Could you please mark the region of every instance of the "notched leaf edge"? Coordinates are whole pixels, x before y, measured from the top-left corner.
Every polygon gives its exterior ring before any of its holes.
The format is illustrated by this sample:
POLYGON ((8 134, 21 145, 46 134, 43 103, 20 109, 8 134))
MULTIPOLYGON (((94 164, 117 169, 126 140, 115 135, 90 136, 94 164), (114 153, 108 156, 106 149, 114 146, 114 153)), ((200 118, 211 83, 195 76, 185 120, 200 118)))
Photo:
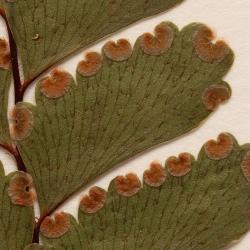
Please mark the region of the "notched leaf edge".
MULTIPOLYGON (((180 42, 184 41, 188 43, 188 52, 194 59, 196 64, 202 63, 202 66, 206 68, 207 65, 211 65, 211 63, 204 62, 195 52, 195 48, 192 42, 192 35, 196 32, 194 31, 206 25, 195 23, 191 24, 185 27, 179 32, 177 27, 172 23, 168 22, 164 22, 156 27, 163 27, 162 33, 165 34, 162 39, 167 43, 169 43, 168 34, 173 35, 173 40, 169 48, 165 48, 164 52, 156 55, 154 53, 150 55, 144 51, 141 42, 145 35, 140 36, 137 40, 131 54, 127 41, 125 44, 125 56, 124 58, 123 44, 119 49, 119 44, 113 44, 115 48, 115 55, 123 56, 122 60, 126 60, 133 59, 130 63, 134 66, 134 57, 138 52, 143 59, 144 60, 157 60, 162 55, 171 56, 171 49, 176 37, 179 35, 177 47, 180 46, 180 42), (170 28, 173 32, 169 33, 170 28), (129 54, 131 56, 127 58, 129 54)), ((77 92, 78 85, 74 80, 72 76, 63 70, 55 69, 52 73, 50 77, 43 78, 36 86, 36 97, 37 105, 31 108, 32 113, 40 120, 39 113, 40 106, 49 105, 58 106, 69 100, 74 96, 73 93, 77 92), (57 95, 51 94, 53 95, 48 94, 51 89, 56 91, 57 95), (60 81, 57 79, 63 79, 63 84, 60 85, 60 81), (45 80, 46 84, 42 84, 45 80)), ((233 52, 230 49, 222 62, 213 62, 213 68, 222 63, 222 69, 213 77, 218 80, 211 79, 205 84, 212 87, 208 91, 216 86, 216 94, 213 93, 208 95, 200 94, 199 105, 204 105, 204 116, 206 116, 216 109, 219 104, 227 100, 231 94, 231 90, 228 84, 218 79, 225 75, 232 63, 234 58, 233 52), (218 94, 217 87, 225 90, 227 94, 226 97, 218 94), (209 108, 206 102, 213 104, 213 109, 209 108)), ((103 72, 102 69, 105 67, 110 67, 122 65, 124 61, 118 60, 114 60, 111 56, 107 56, 104 47, 101 55, 95 52, 89 52, 86 56, 86 60, 81 62, 78 66, 77 71, 77 82, 82 82, 86 85, 85 80, 91 80, 96 81, 103 72)), ((30 137, 32 130, 24 139, 19 141, 18 144, 30 137)), ((35 117, 33 126, 36 130, 36 119, 35 117)), ((194 90, 190 90, 189 96, 192 96, 194 90)), ((66 115, 61 114, 64 119, 66 115)), ((26 106, 29 105, 25 103, 22 105, 26 106)), ((152 35, 154 44, 155 39, 152 35)), ((159 46, 156 41, 156 47, 159 46)), ((206 92, 207 88, 202 91, 206 92)), ((71 111, 72 115, 75 113, 71 111)), ((123 66, 127 63, 125 62, 123 66)), ((199 125, 198 123, 195 127, 199 125)))
MULTIPOLYGON (((144 171, 143 183, 143 187, 142 187, 138 177, 132 173, 127 174, 123 180, 123 185, 125 183, 126 190, 133 191, 128 195, 121 191, 120 185, 117 185, 117 178, 113 179, 110 184, 107 192, 107 196, 113 196, 115 191, 121 196, 123 196, 128 199, 132 199, 132 195, 133 196, 140 192, 147 187, 151 189, 153 193, 153 189, 161 189, 161 185, 165 182, 171 182, 179 179, 179 185, 182 185, 182 180, 187 179, 190 174, 192 170, 191 170, 184 175, 178 175, 172 174, 173 168, 169 171, 168 167, 163 168, 160 163, 155 161, 151 163, 151 164, 149 169, 144 171), (150 179, 152 181, 147 181, 150 179), (162 181, 163 179, 164 176, 164 181, 162 181)), ((200 163, 202 168, 202 161, 209 160, 211 164, 214 160, 215 165, 220 161, 224 161, 228 157, 228 161, 232 161, 236 160, 236 162, 242 162, 241 166, 234 166, 237 168, 238 167, 241 172, 240 167, 246 165, 246 160, 249 161, 250 152, 250 145, 248 144, 240 146, 232 135, 228 133, 221 133, 218 138, 225 135, 230 138, 233 144, 233 147, 231 151, 226 157, 218 159, 211 159, 207 153, 205 148, 206 144, 205 143, 196 160, 189 154, 187 159, 191 159, 192 165, 196 165, 196 161, 200 163), (230 158, 231 154, 235 154, 236 158, 230 158)), ((81 213, 85 213, 87 217, 90 216, 94 216, 95 213, 99 213, 103 206, 103 199, 99 199, 101 206, 95 211, 90 213, 82 208, 82 204, 80 204, 79 211, 81 213)), ((188 153, 179 154, 181 157, 175 159, 179 164, 186 165, 186 157, 188 153), (184 156, 185 160, 181 161, 182 156, 184 156)), ((68 218, 71 222, 70 224, 81 228, 81 224, 78 224, 74 218, 74 217, 68 214, 68 218)), ((206 167, 211 167, 209 164, 200 172, 207 172, 206 167)), ((67 232, 70 233, 72 227, 69 227, 67 232)), ((102 192, 106 192, 103 189, 98 189, 102 192)), ((245 175, 244 168, 241 173, 245 175)), ((126 202, 119 204, 125 206, 126 202)), ((176 169, 180 168, 175 163, 176 169)), ((203 176, 200 176, 200 180, 202 180, 203 176)), ((221 151, 221 147, 220 149, 217 151, 221 151)), ((249 168, 249 162, 247 164, 249 168)), ((94 187, 95 190, 98 187, 94 187)), ((48 238, 46 235, 42 235, 48 238)), ((84 237, 84 234, 81 236, 84 237)), ((62 236, 59 236, 58 239, 62 236)))

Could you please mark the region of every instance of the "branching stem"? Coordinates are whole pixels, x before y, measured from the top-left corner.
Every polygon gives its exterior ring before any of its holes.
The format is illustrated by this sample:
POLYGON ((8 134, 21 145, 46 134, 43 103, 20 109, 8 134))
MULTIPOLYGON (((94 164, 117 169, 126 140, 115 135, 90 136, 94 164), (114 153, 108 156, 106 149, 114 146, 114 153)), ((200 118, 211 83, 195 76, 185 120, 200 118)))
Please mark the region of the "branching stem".
MULTIPOLYGON (((40 75, 44 73, 47 69, 42 72, 38 75, 22 84, 20 76, 19 66, 18 59, 18 53, 16 43, 12 34, 6 15, 4 8, 0 8, 0 14, 4 20, 6 24, 9 40, 9 44, 11 57, 12 67, 12 71, 14 83, 15 99, 15 104, 19 102, 23 101, 24 94, 26 90, 40 75)), ((0 144, 0 147, 4 148, 6 150, 15 158, 18 170, 26 172, 26 168, 21 156, 16 146, 15 146, 8 144, 0 144)), ((32 242, 35 243, 39 243, 39 237, 40 227, 43 221, 46 217, 51 215, 57 208, 67 200, 67 197, 65 200, 61 201, 61 203, 56 206, 49 211, 40 216, 40 218, 36 221, 34 230, 33 234, 33 238, 32 242)))
POLYGON ((13 36, 8 22, 7 19, 5 12, 3 8, 0 8, 0 14, 4 20, 6 24, 9 40, 9 44, 11 57, 12 71, 14 83, 15 99, 15 103, 19 102, 23 100, 23 96, 21 80, 20 75, 18 59, 17 47, 13 36))
MULTIPOLYGON (((6 16, 5 10, 2 8, 0 8, 0 14, 5 22, 6 24, 9 40, 9 45, 11 57, 12 71, 14 83, 15 100, 15 104, 19 102, 23 101, 23 99, 25 91, 40 75, 38 75, 32 79, 28 81, 26 81, 22 84, 20 76, 17 47, 6 16)), ((0 148, 1 147, 9 152, 15 159, 17 166, 18 170, 26 172, 26 168, 21 156, 16 146, 15 146, 8 144, 0 144, 0 148)), ((41 224, 45 218, 47 216, 54 212, 54 208, 50 213, 46 213, 40 217, 36 223, 33 234, 33 238, 32 242, 35 243, 39 243, 39 233, 41 224)))
MULTIPOLYGON (((19 69, 18 58, 17 47, 8 22, 7 19, 5 12, 3 8, 0 8, 0 14, 5 22, 6 24, 9 40, 9 45, 11 57, 12 71, 14 83, 15 97, 15 103, 19 102, 23 100, 23 96, 21 93, 21 85, 22 87, 19 69)), ((18 150, 15 146, 7 144, 1 144, 0 146, 9 152, 15 158, 17 165, 18 170, 26 172, 26 168, 18 150)))
MULTIPOLYGON (((15 100, 15 104, 23 101, 24 94, 26 90, 36 79, 50 68, 50 66, 39 74, 33 78, 22 83, 20 75, 18 58, 18 54, 17 47, 6 16, 5 10, 2 8, 0 8, 0 14, 5 22, 6 24, 9 40, 9 45, 11 57, 12 69, 14 84, 15 100)), ((13 142, 13 145, 7 144, 0 144, 0 146, 9 152, 15 159, 17 166, 18 170, 21 171, 27 172, 26 167, 18 150, 13 142)), ((51 211, 46 212, 42 215, 40 217, 36 222, 33 234, 33 238, 32 243, 39 243, 39 237, 40 227, 43 221, 46 217, 51 215, 56 209, 66 201, 68 197, 67 197, 57 205, 50 210, 51 211)))

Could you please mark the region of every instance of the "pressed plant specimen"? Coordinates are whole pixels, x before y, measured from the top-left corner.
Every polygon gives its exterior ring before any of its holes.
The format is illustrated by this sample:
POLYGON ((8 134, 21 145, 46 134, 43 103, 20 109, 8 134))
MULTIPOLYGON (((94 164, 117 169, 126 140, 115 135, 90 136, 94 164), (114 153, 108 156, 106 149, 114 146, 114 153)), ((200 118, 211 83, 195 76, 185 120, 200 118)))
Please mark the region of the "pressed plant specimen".
POLYGON ((164 167, 160 162, 152 162, 145 172, 142 182, 134 172, 115 178, 107 191, 99 187, 94 187, 80 200, 78 222, 70 215, 61 211, 54 212, 75 193, 97 177, 118 164, 154 146, 174 139, 199 126, 220 104, 231 97, 231 89, 223 78, 233 64, 234 54, 224 41, 213 42, 215 36, 205 24, 192 23, 180 30, 172 22, 163 22, 156 26, 154 31, 141 35, 133 47, 127 39, 106 42, 101 53, 90 51, 77 66, 75 78, 61 67, 49 69, 56 63, 70 54, 115 31, 140 19, 163 11, 183 1, 169 0, 138 0, 107 0, 101 1, 73 0, 46 0, 2 1, 1 14, 5 21, 10 41, 0 40, 0 79, 1 109, 0 138, 1 146, 15 156, 18 171, 6 176, 1 165, 0 180, 1 200, 0 205, 1 219, 0 242, 1 249, 164 249, 221 249, 248 231, 250 227, 249 213, 250 169, 249 145, 239 146, 233 136, 223 132, 217 139, 206 142, 197 159, 186 152, 168 158, 164 167), (36 84, 36 106, 23 101, 25 90, 43 74, 36 84), (16 104, 7 119, 7 106, 9 87, 13 78, 16 104), (33 205, 38 200, 41 216, 35 221, 33 205), (23 80, 20 76, 20 60, 23 67, 23 80))

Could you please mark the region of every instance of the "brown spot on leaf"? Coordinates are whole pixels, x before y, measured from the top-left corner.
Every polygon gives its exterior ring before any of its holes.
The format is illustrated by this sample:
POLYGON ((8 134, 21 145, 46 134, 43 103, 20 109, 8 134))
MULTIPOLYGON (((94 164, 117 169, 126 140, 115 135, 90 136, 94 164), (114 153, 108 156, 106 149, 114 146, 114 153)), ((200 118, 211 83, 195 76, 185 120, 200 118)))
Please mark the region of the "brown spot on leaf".
POLYGON ((212 85, 205 89, 204 93, 203 91, 202 99, 203 103, 207 109, 213 111, 217 108, 220 103, 224 102, 230 98, 231 94, 231 93, 230 89, 225 86, 221 85, 212 85))
POLYGON ((174 38, 174 33, 172 29, 167 23, 164 22, 155 27, 155 36, 149 33, 145 33, 140 39, 140 43, 141 47, 146 54, 153 55, 159 55, 163 53, 168 50, 171 46, 173 42, 174 38))
POLYGON ((85 195, 82 199, 80 203, 80 208, 83 212, 93 214, 91 213, 95 213, 103 207, 106 200, 106 192, 104 189, 97 187, 92 187, 89 192, 89 195, 85 195))
POLYGON ((107 42, 104 46, 103 50, 105 54, 108 58, 113 60, 116 61, 124 61, 131 57, 132 53, 132 47, 128 40, 124 39, 119 39, 116 43, 112 41, 107 42))
POLYGON ((152 162, 149 169, 144 172, 144 180, 146 184, 153 187, 157 187, 161 186, 164 182, 166 178, 165 170, 164 169, 160 163, 156 162, 152 162))
POLYGON ((9 49, 7 41, 4 39, 0 39, 0 68, 6 69, 10 69, 11 67, 11 58, 9 49))
POLYGON ((71 77, 67 72, 59 70, 60 69, 54 69, 49 77, 47 77, 41 80, 39 85, 40 87, 41 92, 47 97, 50 98, 57 98, 61 97, 69 90, 71 82, 71 77))
POLYGON ((212 31, 209 27, 205 26, 201 26, 194 34, 193 39, 193 44, 197 54, 201 60, 202 59, 204 61, 209 63, 220 62, 224 59, 229 52, 229 47, 224 41, 220 40, 215 43, 213 43, 213 41, 215 37, 212 31))
POLYGON ((31 111, 25 106, 21 104, 23 103, 17 103, 10 113, 10 131, 11 137, 15 140, 22 140, 26 138, 30 133, 32 129, 33 123, 33 115, 31 111))
POLYGON ((40 230, 43 235, 48 238, 58 238, 64 235, 64 234, 68 232, 70 225, 70 219, 68 214, 61 212, 59 213, 55 213, 54 218, 50 216, 47 216, 44 220, 41 225, 40 230))
POLYGON ((173 176, 179 177, 184 176, 189 172, 191 171, 192 163, 192 155, 188 153, 180 153, 178 157, 172 156, 167 159, 166 163, 166 167, 169 173, 173 176))
POLYGON ((117 191, 120 195, 128 197, 132 196, 138 192, 141 187, 141 183, 137 175, 133 174, 134 173, 130 173, 125 176, 120 176, 116 177, 115 182, 115 184, 117 191))
POLYGON ((248 151, 244 157, 242 163, 241 167, 242 167, 243 172, 247 180, 250 182, 250 151, 248 151))
POLYGON ((13 204, 19 205, 22 206, 33 206, 34 202, 36 199, 36 193, 35 189, 33 185, 33 181, 32 176, 28 174, 23 172, 17 172, 10 180, 8 190, 8 194, 13 204))
POLYGON ((231 153, 233 149, 234 143, 233 139, 230 134, 224 133, 222 133, 218 136, 217 141, 213 140, 209 140, 204 146, 205 151, 208 157, 213 160, 218 160, 223 159, 229 156, 231 153))
POLYGON ((81 61, 78 65, 77 69, 80 74, 84 76, 92 76, 96 74, 101 68, 102 64, 102 58, 100 54, 95 52, 91 52, 86 54, 86 60, 81 61))

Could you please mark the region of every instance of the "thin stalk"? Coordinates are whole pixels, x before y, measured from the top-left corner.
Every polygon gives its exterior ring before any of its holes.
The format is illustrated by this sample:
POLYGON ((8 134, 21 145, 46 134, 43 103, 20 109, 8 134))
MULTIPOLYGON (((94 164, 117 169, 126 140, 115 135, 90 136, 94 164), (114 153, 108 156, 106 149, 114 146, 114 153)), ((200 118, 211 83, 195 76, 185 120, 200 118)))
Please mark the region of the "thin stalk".
MULTIPOLYGON (((9 40, 9 45, 11 57, 12 71, 14 83, 15 95, 15 103, 19 102, 23 100, 23 96, 21 93, 21 85, 22 87, 19 69, 18 58, 17 47, 13 36, 8 22, 7 19, 5 11, 3 8, 0 8, 0 14, 5 22, 7 29, 9 40)), ((7 144, 2 144, 0 146, 6 150, 11 154, 12 154, 16 161, 18 170, 26 172, 26 168, 19 152, 16 146, 11 145, 7 144)))
POLYGON ((11 57, 12 71, 14 83, 15 95, 15 103, 22 101, 23 99, 22 85, 21 81, 19 68, 18 57, 17 47, 13 36, 8 22, 7 19, 6 14, 3 8, 0 8, 0 14, 4 20, 6 24, 9 40, 9 45, 11 57))

